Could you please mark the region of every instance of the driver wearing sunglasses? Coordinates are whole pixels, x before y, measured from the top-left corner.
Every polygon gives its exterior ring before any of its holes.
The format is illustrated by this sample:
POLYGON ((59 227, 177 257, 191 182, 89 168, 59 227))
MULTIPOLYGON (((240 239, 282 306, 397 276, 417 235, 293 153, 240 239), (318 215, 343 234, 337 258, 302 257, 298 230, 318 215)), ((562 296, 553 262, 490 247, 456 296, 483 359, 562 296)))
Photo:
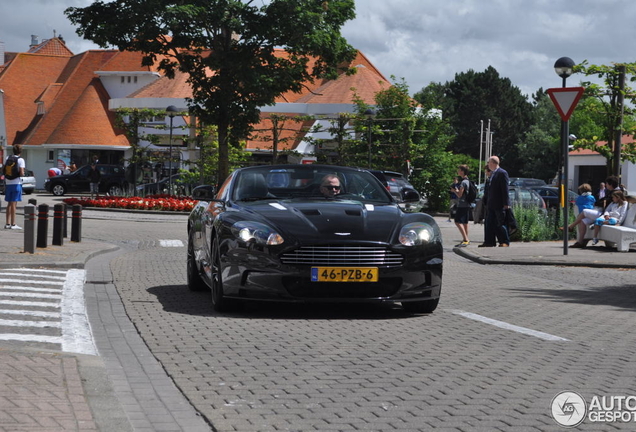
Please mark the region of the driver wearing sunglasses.
POLYGON ((324 176, 321 182, 320 191, 325 197, 332 197, 340 193, 341 189, 340 179, 334 174, 329 174, 324 176))

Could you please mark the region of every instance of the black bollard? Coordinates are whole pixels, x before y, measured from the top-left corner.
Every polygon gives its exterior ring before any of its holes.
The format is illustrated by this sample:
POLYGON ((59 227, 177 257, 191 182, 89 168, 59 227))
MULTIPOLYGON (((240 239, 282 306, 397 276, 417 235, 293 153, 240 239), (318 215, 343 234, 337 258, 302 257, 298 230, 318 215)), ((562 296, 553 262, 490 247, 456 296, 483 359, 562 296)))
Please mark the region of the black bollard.
POLYGON ((49 204, 40 204, 38 207, 38 218, 37 235, 37 239, 36 246, 39 248, 46 248, 48 240, 47 238, 48 232, 48 218, 49 204))
POLYGON ((28 204, 33 204, 31 205, 37 206, 37 199, 33 198, 31 198, 28 200, 28 204))
POLYGON ((35 206, 31 204, 24 205, 24 252, 33 254, 35 251, 35 229, 36 213, 35 206))
POLYGON ((54 204, 53 221, 53 230, 52 243, 53 245, 62 246, 63 244, 63 231, 64 209, 64 204, 54 204))
POLYGON ((63 236, 64 238, 68 238, 68 206, 65 202, 63 205, 63 236))
POLYGON ((71 235, 71 242, 81 242, 81 227, 82 207, 79 203, 72 206, 72 212, 71 235))

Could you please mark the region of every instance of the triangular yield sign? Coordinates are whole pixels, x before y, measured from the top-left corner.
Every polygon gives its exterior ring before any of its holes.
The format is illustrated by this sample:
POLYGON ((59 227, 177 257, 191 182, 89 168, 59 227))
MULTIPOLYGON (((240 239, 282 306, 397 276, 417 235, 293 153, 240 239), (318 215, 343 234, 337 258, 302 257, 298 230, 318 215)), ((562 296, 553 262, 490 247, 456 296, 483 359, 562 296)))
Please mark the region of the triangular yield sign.
POLYGON ((558 111, 563 121, 567 122, 569 119, 584 92, 584 87, 572 87, 570 88, 555 88, 547 89, 547 92, 558 111))

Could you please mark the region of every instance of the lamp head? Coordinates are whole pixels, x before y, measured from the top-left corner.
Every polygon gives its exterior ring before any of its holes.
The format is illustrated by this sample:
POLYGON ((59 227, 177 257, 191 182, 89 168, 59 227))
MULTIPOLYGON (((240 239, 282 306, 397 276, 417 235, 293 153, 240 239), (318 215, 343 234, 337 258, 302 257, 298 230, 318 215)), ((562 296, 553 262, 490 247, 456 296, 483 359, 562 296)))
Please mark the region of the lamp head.
POLYGON ((368 108, 363 114, 368 120, 373 119, 376 115, 376 111, 370 108, 368 108))
POLYGON ((171 105, 166 108, 166 112, 169 117, 173 118, 179 111, 175 106, 171 105))
POLYGON ((567 78, 573 74, 573 68, 575 64, 571 58, 567 57, 561 57, 555 62, 554 67, 556 74, 562 78, 567 78))

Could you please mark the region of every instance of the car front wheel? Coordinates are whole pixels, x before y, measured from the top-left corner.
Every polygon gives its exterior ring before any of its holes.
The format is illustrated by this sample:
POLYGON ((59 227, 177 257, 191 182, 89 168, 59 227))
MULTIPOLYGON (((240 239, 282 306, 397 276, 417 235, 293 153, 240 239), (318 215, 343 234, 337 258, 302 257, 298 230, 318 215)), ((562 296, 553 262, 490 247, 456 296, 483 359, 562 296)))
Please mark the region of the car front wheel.
POLYGON ((62 196, 65 194, 66 190, 65 186, 61 184, 55 184, 51 189, 53 195, 58 196, 62 196))
POLYGON ((220 250, 218 241, 215 237, 212 247, 212 282, 211 286, 213 309, 217 312, 227 312, 236 309, 237 303, 235 300, 229 299, 224 296, 223 288, 222 273, 220 255, 220 250))
POLYGON ((187 282, 188 288, 192 291, 203 291, 208 289, 201 277, 199 271, 196 261, 194 253, 193 239, 194 235, 194 230, 191 230, 190 232, 187 251, 187 282))

